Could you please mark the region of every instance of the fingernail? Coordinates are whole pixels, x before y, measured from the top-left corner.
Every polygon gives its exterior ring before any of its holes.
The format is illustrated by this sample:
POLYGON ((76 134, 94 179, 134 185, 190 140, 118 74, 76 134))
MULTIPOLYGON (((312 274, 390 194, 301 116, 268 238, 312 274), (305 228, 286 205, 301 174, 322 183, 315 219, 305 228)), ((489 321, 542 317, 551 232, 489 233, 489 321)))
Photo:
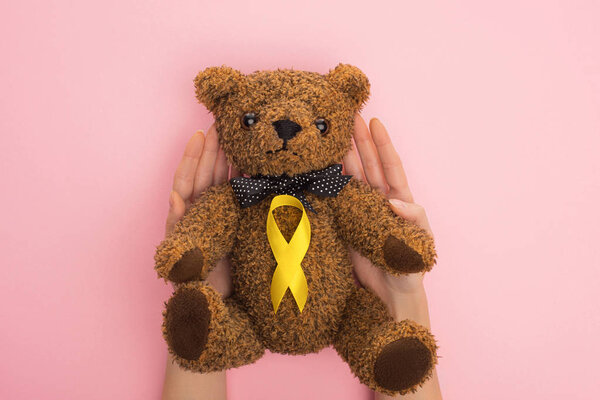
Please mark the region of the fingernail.
POLYGON ((169 204, 171 208, 173 208, 175 199, 174 198, 174 191, 171 191, 169 198, 169 204))
POLYGON ((389 202, 394 206, 398 208, 402 208, 406 207, 406 203, 398 199, 390 199, 389 202))
POLYGON ((199 130, 195 133, 198 134, 204 135, 204 131, 200 129, 201 130, 199 130))

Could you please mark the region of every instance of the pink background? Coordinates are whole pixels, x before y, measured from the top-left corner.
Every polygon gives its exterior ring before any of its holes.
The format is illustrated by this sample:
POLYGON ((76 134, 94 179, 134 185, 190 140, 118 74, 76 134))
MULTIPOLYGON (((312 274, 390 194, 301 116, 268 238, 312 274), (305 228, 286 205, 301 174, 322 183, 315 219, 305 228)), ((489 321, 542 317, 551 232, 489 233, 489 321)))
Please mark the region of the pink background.
MULTIPOLYGON (((600 3, 593 1, 467 1, 441 2, 211 1, 36 1, 2 2, 0 6, 0 135, 2 185, 0 227, 2 279, 0 285, 0 399, 157 399, 160 395, 166 352, 160 333, 161 310, 171 291, 153 273, 153 253, 162 236, 172 175, 187 139, 196 129, 209 127, 211 116, 195 101, 191 79, 205 66, 227 64, 246 72, 283 66, 325 72, 340 61, 355 64, 371 78, 373 96, 363 115, 379 117, 388 127, 403 158, 417 202, 426 206, 441 254, 438 265, 426 278, 433 328, 440 345, 439 377, 446 399, 597 399, 599 389, 600 283, 600 161, 600 3)), ((370 397, 332 350, 305 357, 267 356, 255 365, 229 372, 230 399, 364 399, 370 397)))

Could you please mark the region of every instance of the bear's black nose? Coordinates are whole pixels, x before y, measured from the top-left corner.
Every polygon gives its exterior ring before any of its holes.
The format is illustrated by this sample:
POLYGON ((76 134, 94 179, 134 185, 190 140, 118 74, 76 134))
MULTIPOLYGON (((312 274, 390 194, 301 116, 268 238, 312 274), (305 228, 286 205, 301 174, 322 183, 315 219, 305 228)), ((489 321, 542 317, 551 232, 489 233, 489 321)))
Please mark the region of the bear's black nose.
POLYGON ((288 119, 283 120, 279 120, 272 123, 279 137, 285 141, 287 141, 295 137, 298 132, 303 128, 298 124, 288 119))

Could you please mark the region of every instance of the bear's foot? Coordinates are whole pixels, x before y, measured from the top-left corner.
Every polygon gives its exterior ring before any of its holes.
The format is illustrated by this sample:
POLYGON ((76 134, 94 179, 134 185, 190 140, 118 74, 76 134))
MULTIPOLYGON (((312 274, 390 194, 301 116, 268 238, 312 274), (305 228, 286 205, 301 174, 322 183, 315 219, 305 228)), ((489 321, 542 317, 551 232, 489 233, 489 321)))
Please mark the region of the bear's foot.
POLYGON ((425 344, 415 337, 407 337, 399 339, 388 344, 381 350, 375 362, 374 369, 374 378, 377 384, 386 389, 392 391, 405 391, 421 383, 428 374, 433 364, 433 356, 431 352, 425 344))
POLYGON ((195 248, 184 253, 180 260, 174 265, 169 273, 168 278, 171 282, 180 283, 197 280, 201 280, 205 278, 203 275, 204 257, 201 250, 197 248, 195 248))
POLYGON ((265 348, 257 335, 249 317, 233 298, 223 300, 221 294, 205 282, 188 282, 180 285, 167 303, 162 326, 163 334, 175 362, 185 370, 201 373, 215 372, 250 364, 262 356, 265 348))
POLYGON ((384 259, 389 268, 400 273, 414 273, 426 270, 426 266, 421 255, 415 250, 406 244, 403 240, 399 239, 392 235, 389 235, 386 240, 383 246, 383 253, 384 259))
POLYGON ((410 320, 395 321, 391 318, 386 307, 380 299, 368 289, 356 288, 348 299, 347 306, 334 345, 339 355, 344 359, 361 382, 376 391, 390 396, 403 395, 418 390, 432 375, 437 359, 437 346, 434 338, 429 329, 410 320))
POLYGON ((165 332, 167 341, 173 352, 182 359, 189 360, 197 360, 202 353, 207 343, 209 327, 211 316, 206 296, 200 291, 192 288, 184 288, 176 293, 167 303, 165 319, 165 332))

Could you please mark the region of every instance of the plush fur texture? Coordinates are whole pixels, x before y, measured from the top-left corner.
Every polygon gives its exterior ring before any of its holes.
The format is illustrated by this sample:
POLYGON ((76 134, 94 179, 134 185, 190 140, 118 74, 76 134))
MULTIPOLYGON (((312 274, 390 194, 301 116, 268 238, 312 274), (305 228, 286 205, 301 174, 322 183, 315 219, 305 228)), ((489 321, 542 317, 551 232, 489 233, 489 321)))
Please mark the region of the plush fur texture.
MULTIPOLYGON (((307 193, 306 197, 316 211, 308 214, 312 234, 309 248, 301 264, 309 287, 305 309, 300 313, 290 291, 286 293, 276 314, 272 310, 270 287, 276 263, 266 236, 266 218, 273 195, 248 208, 240 208, 229 183, 208 189, 190 208, 174 230, 158 247, 155 258, 158 275, 180 284, 165 309, 163 331, 171 353, 182 367, 197 372, 217 371, 251 363, 261 357, 265 349, 286 354, 306 354, 333 345, 359 379, 373 389, 390 395, 415 391, 430 376, 437 359, 435 340, 427 329, 411 321, 393 322, 384 305, 373 293, 354 284, 348 246, 353 247, 379 267, 394 275, 429 270, 434 265, 436 255, 432 238, 421 228, 394 215, 384 196, 363 183, 352 179, 335 198, 326 198, 307 193), (234 295, 225 301, 203 280, 218 260, 228 254, 231 260, 234 295)), ((368 80, 358 68, 341 64, 325 75, 293 70, 259 71, 246 76, 228 67, 211 67, 200 73, 195 81, 198 99, 214 114, 221 144, 230 162, 246 175, 294 175, 324 168, 340 161, 349 148, 355 114, 370 95, 368 80), (288 120, 300 125, 300 131, 294 124, 295 136, 280 138, 273 123, 288 120), (249 128, 242 125, 243 115, 253 112, 258 121, 249 128), (315 126, 316 119, 325 119, 329 125, 325 135, 315 126)), ((293 234, 302 214, 294 207, 279 207, 274 212, 276 223, 288 241, 293 234)))

